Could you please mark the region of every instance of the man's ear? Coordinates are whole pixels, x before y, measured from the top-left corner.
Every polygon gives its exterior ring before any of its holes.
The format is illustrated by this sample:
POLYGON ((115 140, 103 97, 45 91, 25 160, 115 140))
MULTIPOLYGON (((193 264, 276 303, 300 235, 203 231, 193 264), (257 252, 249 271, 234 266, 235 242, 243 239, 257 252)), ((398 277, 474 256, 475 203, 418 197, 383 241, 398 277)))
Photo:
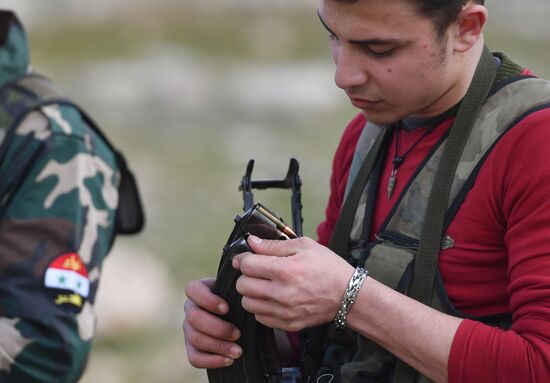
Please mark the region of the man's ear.
POLYGON ((455 51, 464 52, 472 48, 479 39, 482 38, 482 33, 485 25, 488 18, 488 14, 487 10, 484 6, 470 2, 468 2, 463 8, 459 14, 456 23, 454 47, 455 51))

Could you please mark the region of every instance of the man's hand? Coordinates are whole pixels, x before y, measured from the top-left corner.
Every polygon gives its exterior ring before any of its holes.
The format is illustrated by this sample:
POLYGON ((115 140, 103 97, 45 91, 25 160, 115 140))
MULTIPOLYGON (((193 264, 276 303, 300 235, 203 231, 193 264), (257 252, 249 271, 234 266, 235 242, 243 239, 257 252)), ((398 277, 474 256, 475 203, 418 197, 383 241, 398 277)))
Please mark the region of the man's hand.
POLYGON ((251 235, 247 242, 254 253, 245 253, 234 256, 233 267, 240 270, 243 274, 237 281, 236 289, 243 297, 242 302, 243 308, 254 314, 257 320, 266 326, 291 331, 295 331, 332 321, 339 309, 342 297, 354 268, 327 248, 308 238, 302 238, 280 241, 262 240, 251 235))
POLYGON ((221 298, 210 291, 214 285, 215 279, 203 279, 189 282, 185 290, 188 299, 185 303, 185 316, 183 327, 188 359, 191 365, 198 368, 219 368, 231 365, 235 359, 241 356, 242 350, 235 342, 240 336, 239 330, 232 324, 219 318, 215 314, 227 314, 229 305, 221 298))

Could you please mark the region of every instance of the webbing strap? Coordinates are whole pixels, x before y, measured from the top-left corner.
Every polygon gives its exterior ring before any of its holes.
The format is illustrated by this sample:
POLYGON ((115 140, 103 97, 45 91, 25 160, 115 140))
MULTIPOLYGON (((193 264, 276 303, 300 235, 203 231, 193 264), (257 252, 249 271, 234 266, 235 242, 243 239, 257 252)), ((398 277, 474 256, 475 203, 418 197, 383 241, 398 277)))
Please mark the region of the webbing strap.
MULTIPOLYGON (((430 306, 434 288, 434 283, 442 237, 443 225, 451 186, 462 152, 481 107, 489 93, 496 75, 497 68, 494 58, 485 46, 483 52, 472 81, 458 111, 454 122, 451 128, 442 157, 437 170, 429 197, 419 243, 419 247, 415 261, 414 270, 414 277, 409 295, 413 299, 430 306)), ((398 361, 396 367, 393 379, 393 383, 415 382, 416 371, 402 361, 398 361)))
POLYGON ((328 246, 334 252, 342 257, 346 257, 348 250, 348 246, 351 230, 353 226, 354 219, 359 202, 367 182, 374 168, 380 151, 390 129, 384 127, 373 144, 361 166, 345 200, 328 246))
MULTIPOLYGON (((348 254, 348 245, 355 215, 357 209, 363 192, 370 176, 376 165, 377 159, 384 142, 388 136, 389 128, 383 128, 376 138, 361 165, 345 200, 328 246, 330 249, 343 258, 346 258, 348 254)), ((326 324, 305 330, 305 350, 303 351, 304 363, 304 374, 316 374, 318 363, 322 355, 323 346, 330 328, 330 324, 326 324)))

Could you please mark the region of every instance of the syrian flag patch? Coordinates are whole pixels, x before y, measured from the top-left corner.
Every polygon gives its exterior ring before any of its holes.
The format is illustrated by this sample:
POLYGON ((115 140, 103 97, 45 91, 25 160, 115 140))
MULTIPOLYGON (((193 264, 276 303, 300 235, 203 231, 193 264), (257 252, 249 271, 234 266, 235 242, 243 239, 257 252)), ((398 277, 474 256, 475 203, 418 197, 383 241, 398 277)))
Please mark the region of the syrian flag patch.
POLYGON ((77 253, 72 252, 60 255, 51 262, 46 271, 44 279, 44 285, 51 291, 55 293, 55 303, 59 305, 69 304, 81 308, 85 299, 89 296, 90 284, 88 277, 88 272, 86 267, 77 253))

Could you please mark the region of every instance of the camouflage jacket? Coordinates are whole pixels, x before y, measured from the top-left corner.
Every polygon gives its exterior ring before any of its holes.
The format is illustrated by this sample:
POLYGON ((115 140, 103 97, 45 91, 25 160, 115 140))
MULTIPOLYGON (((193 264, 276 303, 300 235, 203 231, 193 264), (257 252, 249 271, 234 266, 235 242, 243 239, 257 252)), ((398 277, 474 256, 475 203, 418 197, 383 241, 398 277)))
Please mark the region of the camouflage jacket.
MULTIPOLYGON (((113 242, 115 214, 118 203, 118 190, 119 174, 113 152, 90 127, 76 106, 66 103, 43 106, 24 114, 9 132, 9 125, 0 127, 0 382, 76 382, 84 370, 95 329, 94 303, 100 277, 101 265, 113 242)), ((27 73, 29 55, 24 30, 17 21, 11 25, 7 41, 0 49, 0 110, 5 114, 7 102, 17 106, 5 91, 11 79, 27 73)))

